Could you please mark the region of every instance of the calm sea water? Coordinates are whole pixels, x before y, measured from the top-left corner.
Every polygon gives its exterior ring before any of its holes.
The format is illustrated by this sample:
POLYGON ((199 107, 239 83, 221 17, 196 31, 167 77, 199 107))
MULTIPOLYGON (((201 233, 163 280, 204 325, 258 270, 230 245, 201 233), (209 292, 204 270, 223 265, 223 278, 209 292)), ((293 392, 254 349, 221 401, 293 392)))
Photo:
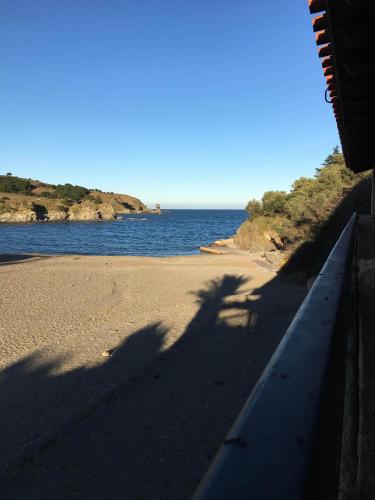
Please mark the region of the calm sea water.
POLYGON ((246 219, 246 212, 242 210, 171 210, 159 215, 126 215, 122 220, 89 222, 76 222, 12 224, 0 224, 0 253, 88 254, 93 255, 137 255, 154 256, 185 255, 198 253, 200 245, 205 245, 217 239, 226 238, 234 234, 238 227, 246 219))

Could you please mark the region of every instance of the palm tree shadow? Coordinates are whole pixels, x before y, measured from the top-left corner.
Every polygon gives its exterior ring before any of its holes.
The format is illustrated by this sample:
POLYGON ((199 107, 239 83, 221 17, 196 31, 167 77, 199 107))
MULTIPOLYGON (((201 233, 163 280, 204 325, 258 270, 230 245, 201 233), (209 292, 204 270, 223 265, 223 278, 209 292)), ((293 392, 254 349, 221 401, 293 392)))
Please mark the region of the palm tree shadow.
MULTIPOLYGON (((194 490, 292 318, 294 307, 283 308, 278 280, 274 280, 257 290, 250 290, 245 276, 227 275, 207 283, 204 288, 195 292, 198 310, 178 340, 166 350, 163 345, 169 331, 158 322, 134 333, 119 346, 111 358, 97 368, 81 368, 62 374, 55 371, 63 359, 38 364, 38 352, 5 370, 0 383, 0 394, 7 405, 0 418, 0 424, 6 437, 2 453, 2 477, 0 484, 3 498, 37 499, 44 498, 143 498, 188 498, 194 490), (277 322, 273 323, 269 313, 270 304, 275 311, 277 322), (140 354, 147 352, 146 363, 139 365, 140 354)), ((294 288, 289 298, 297 308, 302 298, 301 290, 294 288)))
MULTIPOLYGON (((221 326, 227 333, 233 329, 237 323, 233 320, 231 327, 227 320, 231 319, 235 320, 242 316, 241 311, 246 315, 246 325, 250 327, 252 314, 251 307, 252 302, 247 294, 240 294, 240 289, 250 280, 244 276, 226 275, 222 279, 218 280, 213 279, 206 283, 206 288, 191 293, 196 297, 196 303, 200 305, 199 310, 187 328, 185 334, 189 335, 196 331, 201 331, 203 327, 215 328, 215 332, 218 333, 221 326), (230 311, 232 315, 225 314, 230 311)), ((243 323, 240 321, 237 326, 244 327, 243 323)))

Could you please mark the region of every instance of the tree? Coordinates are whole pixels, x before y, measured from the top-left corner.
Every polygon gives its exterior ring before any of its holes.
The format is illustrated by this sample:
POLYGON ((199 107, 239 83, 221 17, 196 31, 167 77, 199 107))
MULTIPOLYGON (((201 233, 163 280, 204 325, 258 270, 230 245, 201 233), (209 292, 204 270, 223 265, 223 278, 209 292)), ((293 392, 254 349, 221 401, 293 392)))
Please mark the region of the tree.
POLYGON ((339 148, 338 146, 335 146, 332 151, 332 153, 327 156, 323 163, 324 166, 327 165, 331 164, 332 162, 339 161, 340 163, 344 163, 344 159, 342 153, 340 153, 339 148))
POLYGON ((7 172, 6 175, 8 176, 12 176, 12 173, 11 172, 7 172))
POLYGON ((74 201, 78 201, 85 197, 85 196, 89 194, 89 190, 84 187, 67 183, 63 185, 57 185, 55 191, 58 198, 66 198, 70 199, 74 201))
POLYGON ((268 191, 263 194, 262 200, 262 204, 264 215, 271 216, 277 214, 281 214, 284 212, 285 204, 287 200, 287 196, 286 192, 282 191, 268 191))
POLYGON ((20 178, 7 175, 2 175, 0 178, 0 192, 16 193, 29 194, 31 193, 31 189, 32 187, 29 181, 20 178))
POLYGON ((258 216, 263 215, 263 210, 261 202, 255 199, 251 199, 247 204, 245 209, 248 213, 250 218, 254 218, 258 216))
POLYGON ((301 177, 294 182, 289 193, 282 191, 265 191, 260 204, 257 200, 250 200, 246 208, 252 217, 257 216, 257 225, 275 230, 285 243, 296 246, 304 242, 313 240, 315 236, 346 195, 349 190, 370 174, 355 174, 346 167, 344 157, 337 145, 311 178, 301 177))

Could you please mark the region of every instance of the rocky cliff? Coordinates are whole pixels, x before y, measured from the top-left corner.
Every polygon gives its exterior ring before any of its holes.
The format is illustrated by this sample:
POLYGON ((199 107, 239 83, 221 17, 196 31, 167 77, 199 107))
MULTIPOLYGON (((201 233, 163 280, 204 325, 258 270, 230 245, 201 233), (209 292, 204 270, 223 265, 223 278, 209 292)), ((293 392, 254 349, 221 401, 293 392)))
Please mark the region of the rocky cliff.
POLYGON ((271 251, 284 248, 280 237, 276 231, 264 224, 259 223, 257 219, 253 220, 247 219, 238 229, 234 237, 234 242, 238 248, 251 251, 249 252, 267 251, 271 251))
POLYGON ((54 186, 36 181, 32 181, 28 184, 32 187, 26 193, 14 192, 0 192, 0 222, 5 223, 15 222, 50 221, 87 221, 116 219, 118 214, 143 213, 153 213, 156 211, 150 210, 140 199, 124 194, 108 193, 97 190, 91 191, 87 190, 82 198, 73 200, 66 197, 59 197, 59 192, 54 186))
POLYGON ((129 205, 125 207, 117 202, 96 203, 91 201, 83 201, 78 203, 68 204, 62 200, 46 200, 42 198, 36 198, 35 200, 13 199, 0 202, 0 222, 21 222, 44 221, 66 221, 64 220, 77 221, 106 220, 115 219, 119 213, 148 213, 147 207, 140 206, 134 207, 129 205))

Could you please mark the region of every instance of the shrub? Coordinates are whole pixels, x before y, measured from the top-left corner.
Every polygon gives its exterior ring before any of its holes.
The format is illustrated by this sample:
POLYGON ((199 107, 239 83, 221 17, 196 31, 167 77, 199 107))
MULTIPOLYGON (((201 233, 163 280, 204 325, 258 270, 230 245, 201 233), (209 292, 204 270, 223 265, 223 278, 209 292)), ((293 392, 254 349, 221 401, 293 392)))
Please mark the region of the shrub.
POLYGON ((67 198, 74 201, 78 201, 82 199, 89 194, 89 190, 84 187, 67 183, 63 185, 56 185, 56 193, 57 197, 62 198, 67 198))
POLYGON ((84 200, 89 201, 95 201, 95 197, 93 195, 89 194, 85 196, 84 199, 84 200))
MULTIPOLYGON (((269 191, 264 193, 262 201, 250 200, 245 209, 251 214, 251 220, 256 220, 263 230, 265 226, 277 232, 284 244, 290 246, 293 250, 303 243, 314 240, 320 229, 339 205, 348 191, 362 181, 366 180, 369 174, 355 174, 347 168, 342 154, 335 148, 332 153, 326 159, 321 167, 316 169, 314 178, 301 177, 294 182, 289 193, 282 191, 269 191)), ((243 225, 240 230, 250 232, 250 226, 243 225)), ((243 241, 247 241, 247 237, 242 236, 243 241)), ((251 226, 252 233, 256 226, 251 226)))
POLYGON ((55 192, 44 191, 40 193, 40 196, 43 197, 50 199, 56 199, 57 197, 57 196, 56 192, 55 192))
POLYGON ((284 213, 285 205, 287 200, 287 196, 286 192, 282 191, 268 191, 263 194, 262 201, 263 214, 271 216, 276 214, 280 214, 284 213))
POLYGON ((57 208, 57 210, 62 211, 66 213, 68 212, 68 207, 63 205, 59 205, 55 208, 57 208))
POLYGON ((246 206, 245 210, 248 212, 250 218, 254 218, 258 216, 263 215, 263 211, 262 204, 261 202, 255 199, 251 199, 246 206))
POLYGON ((4 176, 0 176, 0 191, 4 192, 15 193, 27 194, 27 195, 31 194, 31 190, 32 188, 31 183, 27 180, 7 175, 6 176, 2 175, 4 176))

